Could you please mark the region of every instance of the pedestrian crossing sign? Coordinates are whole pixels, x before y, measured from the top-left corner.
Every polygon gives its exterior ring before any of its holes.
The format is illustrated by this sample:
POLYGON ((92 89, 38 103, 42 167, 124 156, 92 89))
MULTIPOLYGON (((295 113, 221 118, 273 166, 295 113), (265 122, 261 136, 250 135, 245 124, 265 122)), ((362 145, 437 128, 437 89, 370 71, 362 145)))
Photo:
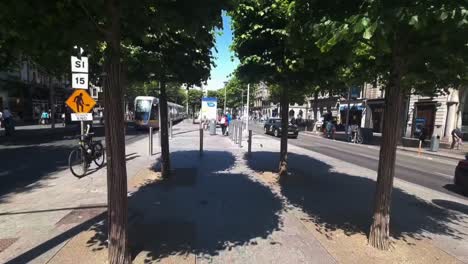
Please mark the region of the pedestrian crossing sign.
POLYGON ((90 96, 86 90, 78 89, 74 91, 74 92, 66 101, 67 106, 71 108, 75 113, 86 113, 90 112, 95 105, 96 103, 92 97, 90 96))

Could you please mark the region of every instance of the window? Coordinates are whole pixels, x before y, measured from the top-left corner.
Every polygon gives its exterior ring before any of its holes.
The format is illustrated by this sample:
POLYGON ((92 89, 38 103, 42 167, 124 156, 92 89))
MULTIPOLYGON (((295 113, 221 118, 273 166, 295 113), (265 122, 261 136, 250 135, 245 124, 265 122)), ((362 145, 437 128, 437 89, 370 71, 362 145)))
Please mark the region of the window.
POLYGON ((151 100, 138 100, 136 103, 136 112, 149 112, 151 109, 151 100))

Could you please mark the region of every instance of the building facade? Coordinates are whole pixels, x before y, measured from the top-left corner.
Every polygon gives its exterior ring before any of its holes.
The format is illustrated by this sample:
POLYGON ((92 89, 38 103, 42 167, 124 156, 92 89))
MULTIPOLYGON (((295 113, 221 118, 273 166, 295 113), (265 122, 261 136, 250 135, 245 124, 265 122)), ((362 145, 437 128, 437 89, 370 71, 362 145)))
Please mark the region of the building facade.
POLYGON ((27 60, 18 62, 17 66, 7 71, 0 72, 0 109, 9 108, 13 114, 14 118, 19 122, 29 122, 38 120, 42 111, 48 111, 52 106, 55 107, 56 113, 61 113, 65 111, 65 107, 64 102, 71 89, 67 89, 69 82, 63 77, 58 78, 48 75, 44 69, 27 60))
MULTIPOLYGON (((259 83, 255 92, 255 97, 252 109, 252 113, 254 116, 267 118, 272 117, 279 117, 281 112, 281 108, 279 103, 273 103, 270 98, 268 87, 264 82, 259 83)), ((309 112, 310 106, 309 102, 302 104, 293 104, 289 105, 289 117, 297 119, 301 118, 303 119, 307 118, 307 113, 309 112)))
MULTIPOLYGON (((448 93, 442 93, 431 97, 413 94, 404 100, 404 110, 401 118, 403 122, 401 133, 405 137, 418 138, 422 128, 426 130, 428 137, 439 136, 442 141, 450 142, 453 129, 458 128, 462 130, 465 140, 468 140, 468 87, 459 89, 448 89, 448 93)), ((349 109, 349 123, 359 125, 363 128, 370 128, 375 133, 381 133, 383 128, 383 116, 385 104, 385 92, 380 86, 366 83, 358 87, 352 87, 349 101, 346 95, 332 95, 324 93, 307 99, 307 103, 300 105, 290 105, 290 118, 316 119, 320 121, 327 119, 336 120, 338 124, 345 124, 348 117, 348 105, 349 109)), ((279 104, 272 103, 269 99, 268 87, 261 83, 256 91, 253 109, 262 116, 271 117, 279 116, 280 112, 279 104)))
POLYGON ((458 89, 449 88, 447 93, 441 93, 436 96, 431 97, 418 95, 411 95, 409 99, 407 110, 407 118, 405 135, 408 137, 417 137, 423 127, 429 136, 438 136, 444 141, 451 142, 451 132, 456 128, 462 129, 466 141, 468 133, 468 120, 467 93, 466 88, 458 89))

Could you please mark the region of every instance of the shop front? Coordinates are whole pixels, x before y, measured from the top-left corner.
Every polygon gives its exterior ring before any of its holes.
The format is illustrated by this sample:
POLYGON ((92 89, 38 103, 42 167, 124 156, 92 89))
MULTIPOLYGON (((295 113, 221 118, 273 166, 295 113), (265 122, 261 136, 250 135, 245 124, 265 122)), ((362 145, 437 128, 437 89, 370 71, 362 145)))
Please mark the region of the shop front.
POLYGON ((432 135, 434 131, 435 117, 437 106, 436 102, 415 102, 414 113, 412 131, 412 137, 418 138, 424 130, 428 138, 432 135))
POLYGON ((384 105, 384 99, 368 99, 367 102, 366 117, 366 121, 368 118, 369 122, 366 122, 366 127, 371 128, 373 132, 378 133, 382 133, 383 127, 383 123, 384 105))

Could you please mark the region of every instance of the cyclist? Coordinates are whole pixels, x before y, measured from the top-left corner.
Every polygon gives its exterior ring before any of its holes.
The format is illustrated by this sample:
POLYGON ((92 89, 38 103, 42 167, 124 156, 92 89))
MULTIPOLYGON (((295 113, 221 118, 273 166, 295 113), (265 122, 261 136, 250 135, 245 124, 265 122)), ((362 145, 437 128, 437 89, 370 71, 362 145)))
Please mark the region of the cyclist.
POLYGON ((462 143, 462 137, 463 135, 460 129, 458 128, 456 128, 451 132, 452 138, 451 150, 455 148, 455 144, 457 147, 458 150, 459 148, 459 147, 462 143))

